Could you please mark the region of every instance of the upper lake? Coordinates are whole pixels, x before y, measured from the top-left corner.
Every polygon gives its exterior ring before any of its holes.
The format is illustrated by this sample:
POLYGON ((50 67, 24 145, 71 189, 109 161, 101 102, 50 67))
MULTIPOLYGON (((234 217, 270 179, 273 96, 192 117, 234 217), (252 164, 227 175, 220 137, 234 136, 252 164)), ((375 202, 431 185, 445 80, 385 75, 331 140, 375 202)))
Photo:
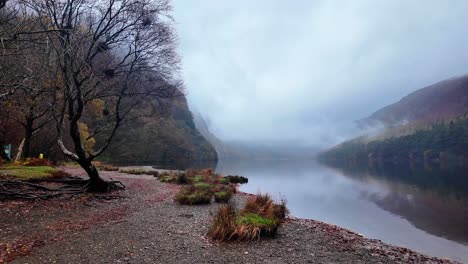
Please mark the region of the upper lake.
POLYGON ((400 167, 378 168, 333 168, 314 162, 268 161, 220 161, 216 167, 219 173, 243 175, 249 178, 249 183, 241 186, 241 190, 249 193, 268 192, 278 199, 284 197, 293 216, 318 220, 343 227, 359 233, 369 238, 379 239, 388 243, 409 248, 433 256, 444 257, 468 263, 468 179, 463 170, 443 170, 427 168, 404 168, 400 167))

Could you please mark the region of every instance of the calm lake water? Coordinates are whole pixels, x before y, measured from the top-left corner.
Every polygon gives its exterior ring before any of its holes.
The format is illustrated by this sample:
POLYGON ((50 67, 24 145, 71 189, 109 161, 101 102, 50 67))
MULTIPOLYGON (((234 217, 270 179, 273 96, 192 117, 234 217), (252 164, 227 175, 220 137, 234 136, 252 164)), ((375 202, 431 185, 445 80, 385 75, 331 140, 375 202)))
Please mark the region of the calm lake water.
POLYGON ((243 175, 249 178, 249 183, 240 187, 243 191, 251 193, 267 192, 277 197, 286 197, 291 214, 298 217, 311 218, 344 227, 359 233, 369 238, 379 239, 388 243, 413 249, 432 256, 445 257, 455 260, 468 263, 468 175, 463 171, 452 170, 443 171, 426 168, 381 168, 377 169, 367 168, 333 168, 313 162, 295 162, 285 161, 263 162, 244 162, 220 161, 216 167, 219 173, 243 175))

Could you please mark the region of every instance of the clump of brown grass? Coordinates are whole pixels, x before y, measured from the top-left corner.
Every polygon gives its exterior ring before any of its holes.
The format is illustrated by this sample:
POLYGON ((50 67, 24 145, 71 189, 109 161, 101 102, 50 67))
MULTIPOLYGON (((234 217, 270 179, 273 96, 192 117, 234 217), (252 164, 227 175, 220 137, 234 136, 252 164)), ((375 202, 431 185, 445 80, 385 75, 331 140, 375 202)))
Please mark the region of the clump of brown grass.
POLYGON ((157 176, 160 182, 167 183, 177 183, 178 181, 178 175, 176 173, 172 172, 165 172, 161 173, 157 176))
POLYGON ((213 194, 208 190, 200 188, 195 187, 194 185, 189 185, 191 186, 186 186, 180 189, 178 193, 176 194, 175 199, 177 202, 183 205, 191 205, 208 204, 211 202, 213 194))
POLYGON ((111 165, 105 165, 98 167, 98 168, 104 171, 119 171, 119 168, 111 165))
POLYGON ((122 173, 137 175, 151 175, 155 177, 157 177, 159 176, 159 172, 157 171, 148 170, 140 169, 124 169, 119 171, 122 173))
POLYGON ((51 167, 55 165, 50 161, 46 159, 32 158, 27 158, 23 163, 24 166, 47 166, 51 167))
POLYGON ((220 203, 228 203, 231 198, 233 194, 231 193, 233 192, 225 191, 221 191, 219 192, 215 192, 214 195, 215 202, 220 203))
POLYGON ((227 203, 236 191, 235 184, 230 183, 229 179, 218 174, 214 174, 212 169, 199 170, 201 171, 191 170, 187 170, 184 172, 164 172, 159 175, 159 181, 167 183, 174 183, 184 185, 190 185, 181 189, 177 195, 175 200, 181 204, 189 204, 189 205, 210 203, 214 195, 215 202, 227 203))
POLYGON ((220 207, 217 213, 213 218, 213 222, 208 232, 208 237, 213 238, 211 239, 222 241, 226 241, 231 239, 235 229, 236 223, 237 213, 233 204, 229 203, 228 204, 220 207))
POLYGON ((287 215, 288 211, 286 207, 286 203, 283 199, 280 203, 275 203, 269 194, 259 194, 256 196, 252 197, 247 200, 245 207, 238 212, 235 211, 234 207, 230 204, 221 207, 216 215, 214 216, 212 225, 209 230, 208 235, 211 239, 222 241, 231 241, 236 240, 240 241, 257 240, 263 237, 271 237, 275 236, 278 229, 287 215))

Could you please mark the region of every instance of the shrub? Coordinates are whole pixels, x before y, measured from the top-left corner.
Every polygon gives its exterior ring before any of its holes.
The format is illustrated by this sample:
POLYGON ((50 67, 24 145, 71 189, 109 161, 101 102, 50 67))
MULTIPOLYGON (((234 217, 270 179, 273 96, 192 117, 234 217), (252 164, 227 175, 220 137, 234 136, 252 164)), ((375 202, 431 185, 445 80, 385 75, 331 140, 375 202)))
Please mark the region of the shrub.
POLYGON ((176 194, 175 199, 178 203, 185 205, 189 205, 208 204, 211 202, 212 197, 212 193, 203 190, 199 190, 194 186, 186 186, 188 187, 181 188, 179 192, 176 194))
POLYGON ((219 192, 215 192, 214 195, 215 202, 220 203, 228 203, 231 198, 233 194, 229 191, 221 191, 219 192))
POLYGON ((227 180, 231 183, 236 183, 243 184, 248 183, 248 178, 241 176, 236 175, 234 176, 230 175, 223 178, 229 179, 227 180))
POLYGON ((53 165, 54 164, 50 161, 46 159, 30 158, 31 159, 27 159, 23 164, 25 166, 47 166, 52 167, 53 165))

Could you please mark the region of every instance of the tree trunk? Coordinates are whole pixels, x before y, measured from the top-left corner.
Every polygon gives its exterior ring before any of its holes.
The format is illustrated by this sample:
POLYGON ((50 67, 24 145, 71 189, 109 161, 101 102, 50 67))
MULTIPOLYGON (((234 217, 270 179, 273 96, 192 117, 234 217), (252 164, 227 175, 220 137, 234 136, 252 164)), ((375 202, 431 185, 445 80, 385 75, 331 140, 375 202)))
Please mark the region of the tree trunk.
POLYGON ((111 185, 110 187, 110 183, 101 178, 97 169, 90 161, 86 161, 84 162, 79 162, 80 166, 85 170, 89 177, 90 178, 88 187, 88 191, 91 192, 106 192, 110 191, 111 185))
POLYGON ((33 132, 33 124, 34 120, 29 118, 26 120, 25 129, 25 133, 23 151, 23 158, 25 159, 29 157, 30 155, 30 150, 31 140, 33 132))
POLYGON ((25 139, 24 138, 21 142, 20 146, 19 146, 17 154, 15 160, 17 161, 21 160, 21 158, 23 155, 23 151, 25 139))

